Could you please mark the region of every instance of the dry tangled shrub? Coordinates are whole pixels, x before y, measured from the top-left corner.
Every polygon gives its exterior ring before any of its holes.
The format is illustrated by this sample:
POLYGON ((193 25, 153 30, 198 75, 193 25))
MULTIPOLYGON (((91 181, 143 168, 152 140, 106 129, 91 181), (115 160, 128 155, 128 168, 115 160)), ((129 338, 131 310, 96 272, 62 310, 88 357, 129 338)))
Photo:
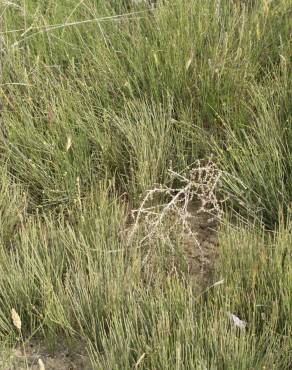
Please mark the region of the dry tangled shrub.
MULTIPOLYGON (((172 182, 182 184, 178 187, 171 187, 164 185, 157 186, 147 192, 139 208, 132 211, 133 223, 128 236, 130 242, 139 234, 136 241, 141 245, 153 245, 153 241, 161 240, 165 242, 169 239, 172 232, 179 233, 182 239, 187 239, 192 242, 193 246, 202 251, 202 245, 197 231, 193 226, 193 220, 204 214, 206 223, 211 225, 220 220, 223 212, 221 204, 224 200, 219 200, 218 195, 218 191, 220 190, 222 173, 211 158, 206 161, 200 160, 196 161, 194 166, 185 173, 181 174, 170 170, 173 180, 172 182), (194 201, 198 205, 190 210, 190 204, 194 201), (143 233, 141 238, 141 228, 143 233)), ((144 259, 144 264, 148 259, 151 251, 151 247, 144 259)))

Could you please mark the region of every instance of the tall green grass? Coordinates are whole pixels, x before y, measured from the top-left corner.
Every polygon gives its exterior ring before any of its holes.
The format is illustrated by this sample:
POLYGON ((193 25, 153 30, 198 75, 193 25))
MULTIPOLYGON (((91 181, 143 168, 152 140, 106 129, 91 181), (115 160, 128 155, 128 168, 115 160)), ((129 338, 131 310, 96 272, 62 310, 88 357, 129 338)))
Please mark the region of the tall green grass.
MULTIPOLYGON (((161 261, 160 253, 170 247, 158 241, 152 251, 159 256, 154 276, 151 264, 143 267, 140 249, 134 244, 126 249, 119 232, 125 227, 125 210, 118 200, 109 195, 109 191, 100 189, 98 195, 91 194, 90 205, 83 212, 77 211, 76 220, 80 221, 73 227, 61 220, 57 225, 53 219, 31 219, 21 226, 14 244, 9 248, 1 243, 0 257, 1 261, 0 288, 3 305, 1 312, 1 337, 12 340, 15 336, 13 326, 10 320, 10 308, 15 307, 23 322, 23 331, 44 338, 53 347, 59 337, 67 338, 68 345, 78 339, 83 339, 89 352, 94 369, 133 368, 138 359, 145 353, 142 368, 160 369, 173 368, 244 369, 270 367, 277 369, 289 369, 291 362, 291 288, 291 224, 269 236, 255 226, 223 226, 220 235, 220 257, 216 264, 215 282, 221 281, 202 292, 198 290, 186 273, 184 280, 175 274, 169 275, 165 267, 167 260, 161 261), (247 321, 247 328, 242 331, 229 322, 228 311, 247 321)), ((180 248, 180 244, 173 244, 175 250, 180 248)), ((172 259, 171 254, 168 260, 170 266, 172 259)))
POLYGON ((11 307, 21 315, 25 335, 44 339, 52 346, 58 337, 66 338, 69 344, 81 338, 89 352, 94 369, 131 369, 141 358, 140 369, 204 369, 263 368, 288 369, 291 365, 291 324, 291 270, 290 266, 292 177, 291 66, 291 6, 289 0, 259 1, 179 0, 136 3, 132 1, 27 1, 0 4, 0 100, 0 303, 0 336, 5 341, 16 342, 10 316, 11 307), (221 229, 216 278, 225 282, 201 294, 182 266, 180 276, 170 276, 168 265, 181 246, 176 239, 171 245, 153 240, 157 266, 141 266, 142 252, 134 242, 128 247, 123 236, 128 223, 129 208, 136 207, 147 190, 158 183, 169 184, 172 180, 168 169, 182 172, 197 160, 212 156, 223 173, 224 192, 229 194, 229 210, 244 220, 235 227, 234 219, 221 229), (237 332, 228 321, 227 310, 248 322, 245 332, 237 332))
POLYGON ((121 3, 116 7, 107 2, 88 1, 71 10, 68 2, 39 5, 32 1, 26 2, 26 10, 8 5, 2 10, 2 78, 3 120, 9 138, 2 141, 3 160, 8 163, 15 177, 29 186, 33 197, 38 205, 51 204, 56 205, 69 202, 78 175, 85 190, 94 177, 116 177, 121 189, 135 196, 150 183, 164 181, 169 160, 179 172, 199 156, 206 156, 213 152, 219 155, 222 167, 231 175, 239 178, 247 188, 226 183, 236 198, 243 198, 251 206, 262 211, 268 224, 276 223, 278 209, 287 206, 291 197, 291 116, 291 66, 289 57, 291 50, 289 20, 291 9, 288 1, 264 1, 254 4, 223 1, 185 1, 161 2, 153 9, 145 5, 131 6, 121 3), (71 153, 63 153, 69 134, 73 140, 71 153), (131 14, 98 22, 96 19, 115 16, 118 9, 123 14, 131 14), (13 29, 23 30, 7 33, 13 29))

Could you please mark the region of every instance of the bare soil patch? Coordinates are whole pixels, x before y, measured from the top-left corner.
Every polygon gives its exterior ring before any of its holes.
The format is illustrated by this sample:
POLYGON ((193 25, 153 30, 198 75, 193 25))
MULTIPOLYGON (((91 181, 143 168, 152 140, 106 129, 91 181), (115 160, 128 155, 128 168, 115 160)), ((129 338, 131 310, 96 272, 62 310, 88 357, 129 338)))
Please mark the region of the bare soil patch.
POLYGON ((46 370, 91 370, 92 368, 90 365, 88 357, 83 349, 77 349, 74 351, 70 350, 64 346, 58 345, 54 352, 50 351, 40 342, 36 340, 31 340, 25 347, 25 356, 23 350, 21 347, 14 349, 2 359, 0 359, 0 366, 1 370, 27 370, 27 365, 30 370, 44 370, 40 365, 39 360, 41 360, 46 370))
POLYGON ((218 228, 219 220, 216 218, 212 218, 209 213, 205 211, 201 211, 201 202, 193 200, 188 204, 188 214, 189 212, 188 222, 191 229, 192 233, 197 238, 195 243, 194 239, 187 236, 184 239, 183 248, 184 246, 184 252, 188 266, 190 275, 203 287, 207 286, 211 282, 214 268, 214 264, 218 253, 218 228))

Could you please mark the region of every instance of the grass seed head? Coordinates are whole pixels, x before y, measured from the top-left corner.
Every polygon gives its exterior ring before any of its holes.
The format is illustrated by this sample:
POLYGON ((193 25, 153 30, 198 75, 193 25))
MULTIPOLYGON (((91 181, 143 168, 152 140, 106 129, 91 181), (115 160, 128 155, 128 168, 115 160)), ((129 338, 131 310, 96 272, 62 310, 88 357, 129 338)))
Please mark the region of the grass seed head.
POLYGON ((39 370, 45 370, 45 366, 41 358, 38 359, 39 370))
POLYGON ((20 317, 14 308, 12 308, 11 312, 12 322, 13 320, 13 324, 20 332, 21 330, 21 325, 22 325, 20 317))

